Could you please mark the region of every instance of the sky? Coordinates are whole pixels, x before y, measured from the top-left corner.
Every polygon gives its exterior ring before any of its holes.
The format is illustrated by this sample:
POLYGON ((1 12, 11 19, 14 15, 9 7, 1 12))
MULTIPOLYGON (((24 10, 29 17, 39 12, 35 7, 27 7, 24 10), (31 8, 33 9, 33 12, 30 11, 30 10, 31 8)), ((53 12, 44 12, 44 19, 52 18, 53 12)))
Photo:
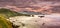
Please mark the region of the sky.
MULTIPOLYGON (((30 11, 30 12, 42 12, 42 13, 48 13, 49 14, 54 12, 54 13, 60 13, 60 0, 0 0, 0 7, 2 7, 2 8, 9 8, 10 10, 16 11, 16 12, 22 12, 22 11, 30 11)), ((60 23, 60 21, 58 17, 57 20, 55 20, 56 21, 60 23)), ((55 17, 53 17, 52 21, 54 21, 55 17)), ((60 14, 59 14, 59 17, 60 17, 60 14)), ((55 15, 56 17, 57 15, 55 15)), ((51 16, 52 17, 52 15, 51 16)), ((51 19, 51 18, 49 17, 51 19)), ((54 16, 54 15, 53 15, 54 16)), ((48 21, 49 21, 49 20, 48 21)), ((50 20, 51 21, 51 20, 50 20)))
POLYGON ((46 12, 43 10, 46 10, 50 12, 48 13, 52 12, 56 12, 60 13, 60 0, 0 0, 0 7, 8 8, 14 11, 20 12, 21 11, 26 11, 39 12, 43 12, 41 11, 46 12))

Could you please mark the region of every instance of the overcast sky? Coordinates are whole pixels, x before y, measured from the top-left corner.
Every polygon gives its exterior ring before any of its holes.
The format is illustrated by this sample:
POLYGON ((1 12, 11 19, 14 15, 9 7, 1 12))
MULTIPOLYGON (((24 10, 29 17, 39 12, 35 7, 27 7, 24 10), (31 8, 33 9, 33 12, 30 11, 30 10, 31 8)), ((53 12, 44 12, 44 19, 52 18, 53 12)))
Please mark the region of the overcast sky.
POLYGON ((58 12, 60 12, 59 8, 60 9, 60 0, 0 0, 0 7, 6 7, 6 8, 11 8, 12 9, 13 8, 13 10, 15 10, 15 11, 26 11, 27 10, 27 11, 39 12, 44 10, 47 10, 50 9, 54 11, 56 11, 56 9, 57 9, 58 12), (31 9, 31 8, 33 8, 31 9), (57 8, 55 9, 55 8, 57 8), (27 8, 27 9, 26 9, 27 8))

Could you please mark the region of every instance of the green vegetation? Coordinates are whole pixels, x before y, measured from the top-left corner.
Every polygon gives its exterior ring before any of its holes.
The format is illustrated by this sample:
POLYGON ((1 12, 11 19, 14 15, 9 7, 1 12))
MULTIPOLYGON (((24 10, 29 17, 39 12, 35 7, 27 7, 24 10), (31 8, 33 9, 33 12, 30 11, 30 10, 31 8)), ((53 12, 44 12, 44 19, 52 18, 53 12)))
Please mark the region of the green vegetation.
POLYGON ((31 15, 23 14, 13 11, 9 10, 10 9, 1 8, 0 11, 0 28, 12 28, 12 23, 11 22, 6 20, 7 19, 10 17, 19 16, 29 16, 31 15))
POLYGON ((5 15, 0 14, 0 28, 13 28, 11 22, 6 20, 7 19, 3 16, 5 15))
POLYGON ((22 14, 14 11, 8 10, 10 9, 1 8, 0 10, 0 14, 2 14, 6 17, 9 18, 7 17, 19 16, 31 16, 27 14, 22 14))

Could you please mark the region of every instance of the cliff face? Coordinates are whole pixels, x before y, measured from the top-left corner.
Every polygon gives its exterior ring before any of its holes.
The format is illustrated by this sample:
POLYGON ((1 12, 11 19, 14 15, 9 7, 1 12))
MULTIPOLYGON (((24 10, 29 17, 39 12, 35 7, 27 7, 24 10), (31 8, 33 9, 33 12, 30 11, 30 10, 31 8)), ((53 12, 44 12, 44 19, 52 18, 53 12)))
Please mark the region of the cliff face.
MULTIPOLYGON (((8 8, 14 11, 20 12, 20 11, 32 11, 32 12, 42 12, 43 11, 44 12, 44 10, 52 10, 54 13, 57 7, 57 11, 56 12, 59 12, 60 11, 59 9, 60 9, 59 5, 60 6, 60 0, 0 0, 0 7, 8 8), (58 9, 59 8, 59 9, 58 9)), ((48 12, 46 11, 46 12, 48 12)), ((49 11, 50 12, 50 11, 49 11)))

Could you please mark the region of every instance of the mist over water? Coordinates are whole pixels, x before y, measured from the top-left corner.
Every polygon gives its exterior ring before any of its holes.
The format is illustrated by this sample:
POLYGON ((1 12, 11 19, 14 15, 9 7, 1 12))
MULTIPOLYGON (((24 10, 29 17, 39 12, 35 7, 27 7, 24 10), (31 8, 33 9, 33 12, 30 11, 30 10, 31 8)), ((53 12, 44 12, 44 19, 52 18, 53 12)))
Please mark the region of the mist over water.
MULTIPOLYGON (((11 20, 10 21, 13 22, 13 24, 15 24, 15 25, 19 25, 20 23, 19 22, 24 23, 26 26, 25 26, 27 28, 29 27, 29 28, 34 28, 35 27, 35 28, 50 28, 51 27, 51 28, 56 28, 57 27, 57 28, 60 28, 60 14, 58 13, 56 14, 57 13, 49 14, 49 15, 43 15, 44 17, 41 18, 41 17, 37 17, 41 15, 37 15, 35 17, 17 16, 16 17, 11 17, 11 20), (12 21, 14 20, 15 22, 12 21), (15 20, 17 20, 16 22, 15 20), (24 17, 22 18, 22 17, 24 17)), ((24 27, 24 26, 23 27, 24 27)))
MULTIPOLYGON (((13 23, 13 25, 17 25, 20 26, 21 25, 21 27, 18 28, 60 28, 60 0, 0 0, 0 8, 6 8, 15 12, 20 13, 20 12, 24 14, 28 14, 29 15, 30 14, 30 15, 34 15, 33 17, 32 16, 16 16, 16 17, 10 17, 8 20, 13 23), (38 14, 40 14, 39 16, 38 14), (22 25, 23 23, 24 25, 22 25), (26 12, 26 13, 25 13, 26 12), (36 15, 35 15, 36 14, 36 15), (43 15, 44 14, 44 15, 43 15), (42 15, 42 16, 41 15, 42 15)), ((14 14, 16 15, 15 13, 14 14)), ((9 13, 9 12, 8 13, 9 13)), ((9 15, 9 14, 8 15, 9 15)), ((11 14, 12 15, 12 14, 11 14)))

